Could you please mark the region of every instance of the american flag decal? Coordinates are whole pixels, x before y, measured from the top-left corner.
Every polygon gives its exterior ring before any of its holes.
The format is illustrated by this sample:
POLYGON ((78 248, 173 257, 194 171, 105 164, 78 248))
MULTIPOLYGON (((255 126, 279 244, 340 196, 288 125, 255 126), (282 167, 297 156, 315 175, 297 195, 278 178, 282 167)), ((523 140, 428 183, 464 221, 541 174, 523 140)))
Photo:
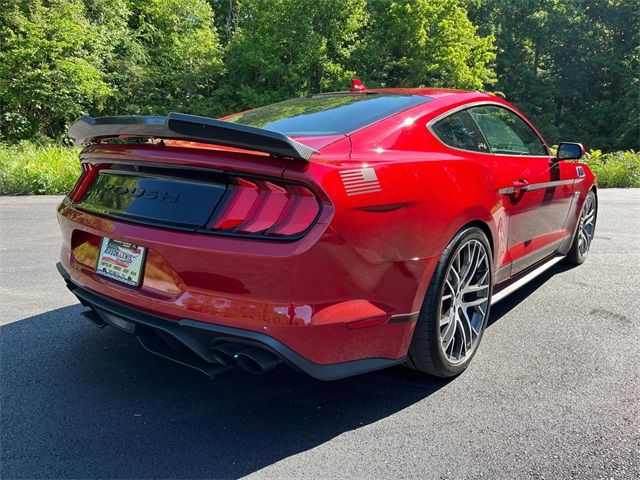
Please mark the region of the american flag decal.
POLYGON ((341 177, 347 194, 349 196, 361 194, 372 193, 382 191, 374 168, 370 167, 346 170, 340 172, 341 177))

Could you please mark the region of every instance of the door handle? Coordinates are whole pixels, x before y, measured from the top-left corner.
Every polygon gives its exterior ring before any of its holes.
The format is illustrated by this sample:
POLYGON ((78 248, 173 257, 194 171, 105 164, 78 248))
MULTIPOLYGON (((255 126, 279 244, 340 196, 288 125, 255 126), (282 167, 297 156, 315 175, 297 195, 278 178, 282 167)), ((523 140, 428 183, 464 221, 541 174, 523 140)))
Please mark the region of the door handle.
POLYGON ((513 186, 515 190, 519 190, 526 191, 529 187, 530 185, 528 181, 523 179, 520 179, 513 182, 513 186))
POLYGON ((521 191, 523 192, 529 189, 531 185, 527 180, 521 179, 517 179, 519 180, 513 181, 512 186, 508 187, 501 188, 497 191, 501 194, 507 195, 511 195, 521 191))

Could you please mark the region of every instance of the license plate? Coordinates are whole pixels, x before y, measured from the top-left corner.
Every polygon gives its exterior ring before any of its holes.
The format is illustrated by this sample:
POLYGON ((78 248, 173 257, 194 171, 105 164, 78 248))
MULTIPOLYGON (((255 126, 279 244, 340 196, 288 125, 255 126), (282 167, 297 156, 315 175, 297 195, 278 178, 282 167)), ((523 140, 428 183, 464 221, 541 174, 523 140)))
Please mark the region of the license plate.
POLYGON ((100 275, 113 279, 132 286, 139 286, 142 280, 146 248, 129 243, 104 237, 101 241, 96 271, 100 275))

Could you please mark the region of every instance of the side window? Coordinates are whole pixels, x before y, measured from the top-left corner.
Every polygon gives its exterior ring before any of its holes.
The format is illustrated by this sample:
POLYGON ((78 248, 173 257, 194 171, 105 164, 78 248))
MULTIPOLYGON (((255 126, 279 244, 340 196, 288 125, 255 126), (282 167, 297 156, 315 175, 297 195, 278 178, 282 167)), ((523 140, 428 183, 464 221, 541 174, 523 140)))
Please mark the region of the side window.
POLYGON ((489 149, 486 141, 482 133, 468 111, 465 110, 446 117, 433 125, 432 130, 434 133, 442 142, 451 147, 466 150, 489 153, 489 149))
POLYGON ((545 145, 536 133, 516 114, 508 109, 496 106, 480 106, 469 109, 470 114, 477 123, 488 141, 492 153, 516 155, 548 155, 545 145))

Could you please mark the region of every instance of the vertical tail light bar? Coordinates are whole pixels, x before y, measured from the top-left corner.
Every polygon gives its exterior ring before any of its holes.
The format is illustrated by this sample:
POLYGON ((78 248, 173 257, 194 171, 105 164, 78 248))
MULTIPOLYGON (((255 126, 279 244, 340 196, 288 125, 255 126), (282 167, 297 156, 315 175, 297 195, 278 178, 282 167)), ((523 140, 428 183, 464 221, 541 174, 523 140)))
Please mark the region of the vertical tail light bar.
POLYGON ((269 229, 268 233, 276 235, 294 235, 305 230, 312 223, 319 213, 319 204, 314 194, 304 187, 293 186, 288 210, 283 212, 282 220, 269 229))
POLYGON ((302 233, 312 225, 321 209, 317 198, 310 190, 303 186, 290 184, 277 184, 271 181, 261 180, 250 180, 243 178, 234 178, 234 184, 229 187, 229 196, 221 210, 208 225, 209 229, 220 232, 238 234, 258 234, 268 237, 285 237, 296 236, 302 233))
POLYGON ((94 165, 90 163, 81 163, 82 170, 81 174, 76 183, 67 196, 74 202, 79 202, 87 191, 94 181, 100 169, 101 169, 107 166, 106 164, 100 164, 94 165))
POLYGON ((237 178, 235 186, 230 186, 231 197, 226 205, 221 215, 209 225, 209 228, 221 230, 232 230, 246 220, 250 213, 260 194, 260 189, 256 183, 241 178, 237 178))

